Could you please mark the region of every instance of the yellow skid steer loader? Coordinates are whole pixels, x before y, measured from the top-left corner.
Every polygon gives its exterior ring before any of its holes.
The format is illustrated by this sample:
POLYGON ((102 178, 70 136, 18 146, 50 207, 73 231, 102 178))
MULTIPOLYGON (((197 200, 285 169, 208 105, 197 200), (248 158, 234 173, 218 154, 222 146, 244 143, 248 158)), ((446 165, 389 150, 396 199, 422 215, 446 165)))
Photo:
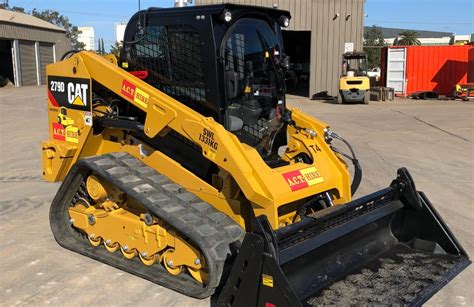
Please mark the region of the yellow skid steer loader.
POLYGON ((468 257, 423 193, 418 192, 407 170, 402 167, 389 187, 356 200, 351 199, 362 178, 361 168, 349 144, 326 124, 286 104, 283 75, 288 66, 280 29, 289 25, 290 13, 281 10, 237 5, 218 5, 165 9, 152 8, 136 13, 128 24, 119 58, 109 55, 103 57, 87 51, 67 53, 60 62, 47 66, 49 139, 42 143, 43 177, 50 182, 63 181, 51 205, 50 222, 54 237, 61 246, 192 297, 205 298, 215 294, 218 306, 299 306, 343 303, 420 305, 469 264, 468 257), (350 160, 355 170, 351 183, 348 164, 350 160), (347 144, 349 152, 338 149, 338 144, 347 144))

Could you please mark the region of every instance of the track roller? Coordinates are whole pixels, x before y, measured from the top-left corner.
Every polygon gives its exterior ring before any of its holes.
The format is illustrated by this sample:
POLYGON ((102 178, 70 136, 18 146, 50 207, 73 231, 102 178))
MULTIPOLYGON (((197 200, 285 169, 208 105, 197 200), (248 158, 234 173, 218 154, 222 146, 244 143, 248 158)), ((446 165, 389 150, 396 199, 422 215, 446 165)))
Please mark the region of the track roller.
POLYGON ((143 264, 150 266, 154 264, 156 259, 155 257, 156 257, 155 255, 149 256, 146 255, 146 252, 141 252, 143 253, 139 253, 139 257, 143 264))
POLYGON ((96 247, 100 245, 102 243, 102 239, 99 237, 95 237, 94 234, 92 234, 88 236, 88 239, 92 246, 96 247))
POLYGON ((163 255, 163 264, 166 269, 170 274, 175 275, 179 275, 183 270, 182 266, 177 266, 176 268, 173 264, 172 255, 174 252, 172 249, 168 249, 163 255))
POLYGON ((107 250, 108 251, 113 253, 113 252, 117 251, 120 247, 120 246, 117 242, 113 243, 112 244, 110 240, 106 240, 103 242, 105 247, 107 250))
POLYGON ((138 255, 138 252, 134 249, 130 250, 126 245, 124 247, 123 245, 120 249, 123 255, 126 259, 132 259, 138 255))

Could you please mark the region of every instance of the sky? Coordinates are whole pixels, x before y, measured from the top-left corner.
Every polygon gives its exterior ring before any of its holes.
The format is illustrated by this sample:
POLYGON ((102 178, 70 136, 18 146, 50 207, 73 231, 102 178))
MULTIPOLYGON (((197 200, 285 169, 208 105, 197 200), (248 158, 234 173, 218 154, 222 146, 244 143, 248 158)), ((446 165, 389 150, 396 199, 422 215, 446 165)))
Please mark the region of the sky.
POLYGON ((474 33, 474 0, 366 0, 365 12, 367 16, 365 19, 365 25, 369 26, 376 25, 384 27, 449 32, 456 34, 469 34, 474 33))
MULTIPOLYGON (((365 15, 365 26, 376 25, 386 27, 447 32, 458 34, 467 34, 474 33, 474 0, 366 0, 365 15)), ((95 37, 104 39, 106 48, 115 43, 115 32, 114 23, 119 22, 126 22, 138 9, 138 0, 9 0, 9 5, 23 7, 29 10, 36 8, 41 10, 50 9, 56 10, 68 17, 73 24, 79 26, 94 26, 95 37)), ((151 6, 158 7, 169 7, 174 4, 174 0, 141 0, 141 8, 147 8, 151 6)))

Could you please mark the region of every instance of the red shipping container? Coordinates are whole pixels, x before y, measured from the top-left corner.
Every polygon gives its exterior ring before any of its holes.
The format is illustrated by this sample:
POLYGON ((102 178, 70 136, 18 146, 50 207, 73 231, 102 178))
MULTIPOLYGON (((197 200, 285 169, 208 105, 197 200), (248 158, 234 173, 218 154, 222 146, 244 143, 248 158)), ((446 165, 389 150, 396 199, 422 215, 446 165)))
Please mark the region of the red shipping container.
POLYGON ((382 56, 382 79, 383 85, 395 87, 395 92, 399 94, 409 95, 415 92, 422 91, 434 91, 442 95, 453 95, 455 85, 461 83, 467 83, 468 61, 470 50, 474 49, 474 46, 465 45, 467 46, 396 46, 384 48, 382 56), (396 57, 392 56, 394 53, 398 53, 396 57))

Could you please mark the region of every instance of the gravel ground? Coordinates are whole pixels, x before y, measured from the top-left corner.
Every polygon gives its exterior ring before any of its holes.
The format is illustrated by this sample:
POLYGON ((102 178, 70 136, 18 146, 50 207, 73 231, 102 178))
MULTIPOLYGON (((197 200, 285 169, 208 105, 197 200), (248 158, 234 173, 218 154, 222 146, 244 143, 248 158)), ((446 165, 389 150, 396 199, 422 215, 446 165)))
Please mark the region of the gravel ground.
POLYGON ((331 304, 335 302, 345 305, 377 304, 388 305, 406 305, 413 301, 420 292, 424 290, 430 285, 442 279, 445 274, 456 266, 456 258, 449 256, 439 255, 418 251, 398 251, 386 257, 382 257, 375 261, 376 268, 372 262, 369 268, 363 268, 357 273, 349 275, 343 280, 338 281, 322 291, 319 295, 308 300, 308 304, 314 306, 319 306, 331 304))
MULTIPOLYGON (((0 204, 0 306, 162 306, 201 307, 210 306, 210 300, 198 300, 187 297, 145 280, 62 248, 53 239, 49 225, 48 210, 59 184, 46 182, 41 179, 41 148, 40 141, 48 139, 46 88, 34 86, 16 88, 8 86, 0 89, 0 204)), ((367 105, 341 105, 312 101, 306 98, 288 97, 289 103, 330 124, 332 129, 350 141, 362 164, 364 175, 357 197, 376 191, 389 185, 399 167, 404 166, 408 168, 415 180, 418 189, 424 191, 469 255, 474 255, 474 145, 474 106, 473 102, 445 101, 396 100, 390 103, 371 103, 367 105)), ((474 306, 474 266, 471 265, 431 298, 424 306, 474 306)), ((332 305, 338 305, 340 300, 333 300, 332 305)))

